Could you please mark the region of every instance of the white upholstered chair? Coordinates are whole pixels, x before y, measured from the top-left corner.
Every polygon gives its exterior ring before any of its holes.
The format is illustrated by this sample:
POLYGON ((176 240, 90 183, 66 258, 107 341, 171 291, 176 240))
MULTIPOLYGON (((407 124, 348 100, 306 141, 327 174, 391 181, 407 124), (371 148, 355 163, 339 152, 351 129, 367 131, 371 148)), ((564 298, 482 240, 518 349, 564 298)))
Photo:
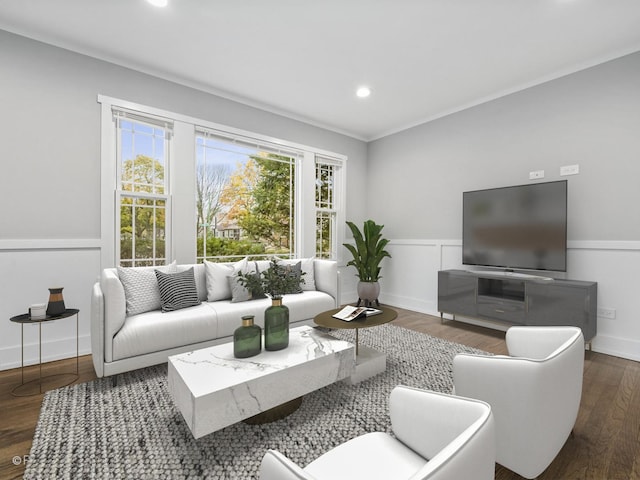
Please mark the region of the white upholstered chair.
POLYGON ((491 405, 496 425, 496 462, 526 478, 535 478, 549 466, 565 443, 575 424, 581 400, 584 358, 584 340, 581 330, 576 327, 549 326, 545 327, 512 327, 507 331, 506 338, 509 356, 490 356, 459 354, 454 359, 453 370, 455 394, 483 400, 491 405))
POLYGON ((350 440, 325 453, 303 469, 277 451, 269 450, 263 458, 260 469, 260 480, 337 480, 444 479, 493 479, 495 470, 495 447, 494 426, 490 408, 485 402, 402 386, 397 386, 391 393, 389 403, 391 422, 394 436, 380 432, 369 433, 350 440))

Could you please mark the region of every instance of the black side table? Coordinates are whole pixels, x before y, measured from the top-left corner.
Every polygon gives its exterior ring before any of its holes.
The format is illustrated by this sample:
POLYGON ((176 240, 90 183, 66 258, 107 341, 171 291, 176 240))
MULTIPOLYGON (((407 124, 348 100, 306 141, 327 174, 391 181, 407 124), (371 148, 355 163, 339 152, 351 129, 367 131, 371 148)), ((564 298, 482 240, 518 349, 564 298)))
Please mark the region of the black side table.
POLYGON ((63 313, 53 316, 48 315, 44 318, 38 319, 32 319, 28 313, 15 316, 10 318, 10 321, 21 324, 21 383, 12 389, 11 394, 18 397, 36 395, 42 393, 42 381, 47 378, 54 377, 71 377, 71 380, 65 378, 65 382, 60 384, 54 384, 52 388, 59 388, 74 383, 79 377, 79 309, 66 309, 63 313), (51 374, 44 377, 42 375, 42 324, 66 318, 76 316, 76 367, 75 372, 51 374), (24 324, 38 324, 39 335, 38 339, 39 349, 39 373, 38 378, 27 382, 24 379, 24 324), (34 388, 37 384, 37 390, 34 388))

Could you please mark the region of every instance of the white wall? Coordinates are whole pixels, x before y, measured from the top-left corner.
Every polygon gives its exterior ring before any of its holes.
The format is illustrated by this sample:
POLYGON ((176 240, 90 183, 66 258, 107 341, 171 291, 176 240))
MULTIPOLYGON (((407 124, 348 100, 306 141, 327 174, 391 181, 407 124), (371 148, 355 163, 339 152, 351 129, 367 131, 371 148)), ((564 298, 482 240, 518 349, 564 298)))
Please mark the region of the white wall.
MULTIPOLYGON (((29 304, 48 301, 48 287, 63 286, 66 306, 80 309, 80 354, 89 353, 90 288, 100 272, 101 233, 100 188, 100 109, 96 96, 102 94, 342 154, 348 157, 347 184, 347 217, 364 218, 365 202, 359 193, 364 189, 367 145, 361 141, 209 94, 5 32, 0 30, 0 102, 3 114, 0 118, 0 161, 2 166, 0 177, 0 319, 0 370, 20 366, 20 326, 9 322, 9 317, 25 312, 29 304)), ((75 324, 70 320, 63 320, 44 326, 43 331, 43 355, 45 360, 75 356, 75 324)), ((37 357, 37 327, 26 327, 27 361, 32 363, 37 357)))
POLYGON ((437 269, 461 268, 462 191, 528 183, 529 171, 545 170, 545 181, 568 179, 568 278, 598 282, 598 306, 617 309, 615 320, 598 318, 598 334, 592 347, 598 351, 640 360, 640 301, 637 276, 640 265, 640 223, 637 212, 640 202, 640 57, 637 53, 369 143, 368 206, 372 218, 385 225, 384 234, 391 239, 391 259, 384 259, 381 299, 395 305, 429 313, 437 313, 437 269), (579 164, 580 174, 560 178, 560 166, 579 164))

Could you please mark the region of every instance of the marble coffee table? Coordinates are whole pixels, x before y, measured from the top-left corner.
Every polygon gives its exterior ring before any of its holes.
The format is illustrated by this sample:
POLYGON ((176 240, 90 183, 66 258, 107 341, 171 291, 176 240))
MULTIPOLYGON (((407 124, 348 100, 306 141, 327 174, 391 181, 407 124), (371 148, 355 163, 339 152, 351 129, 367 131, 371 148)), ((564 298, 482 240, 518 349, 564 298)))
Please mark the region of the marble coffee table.
POLYGON ((182 414, 194 437, 198 438, 261 413, 352 375, 355 367, 355 345, 335 338, 308 326, 290 329, 289 347, 279 351, 262 351, 258 356, 242 359, 234 358, 232 342, 169 357, 168 366, 168 379, 169 389, 176 405, 182 414))

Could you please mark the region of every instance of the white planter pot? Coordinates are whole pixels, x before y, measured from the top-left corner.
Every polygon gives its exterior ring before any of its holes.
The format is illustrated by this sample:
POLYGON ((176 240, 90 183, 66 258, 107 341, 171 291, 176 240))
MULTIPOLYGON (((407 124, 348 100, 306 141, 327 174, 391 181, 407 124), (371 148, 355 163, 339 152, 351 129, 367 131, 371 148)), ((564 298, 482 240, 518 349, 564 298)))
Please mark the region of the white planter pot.
POLYGON ((359 281, 357 287, 357 291, 359 299, 358 305, 363 301, 365 306, 371 306, 375 303, 378 304, 378 298, 380 290, 379 282, 367 282, 359 281))

